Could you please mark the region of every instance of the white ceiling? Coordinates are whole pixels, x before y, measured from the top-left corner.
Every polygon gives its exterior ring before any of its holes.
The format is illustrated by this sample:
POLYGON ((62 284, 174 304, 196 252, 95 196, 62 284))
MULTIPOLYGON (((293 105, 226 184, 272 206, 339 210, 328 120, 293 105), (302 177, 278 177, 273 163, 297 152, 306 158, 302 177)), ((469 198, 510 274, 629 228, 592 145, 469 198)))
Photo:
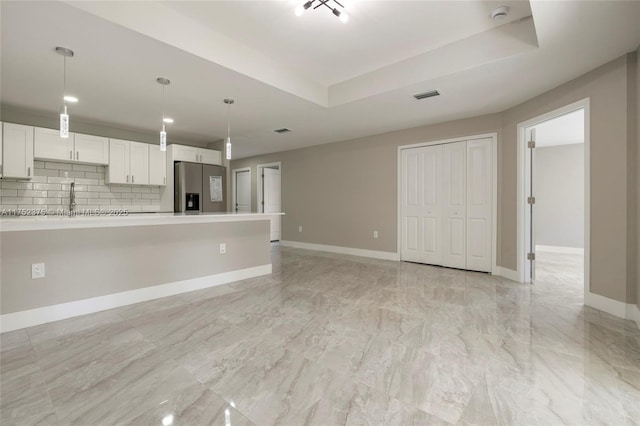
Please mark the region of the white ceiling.
MULTIPOLYGON (((178 4, 151 2, 1 2, 1 104, 57 114, 61 92, 62 62, 52 49, 59 44, 76 50, 76 57, 68 62, 68 86, 81 101, 70 109, 71 117, 138 130, 156 132, 159 127, 161 89, 154 80, 161 75, 173 80, 167 91, 167 113, 177 120, 168 130, 169 142, 187 141, 202 145, 226 136, 226 107, 221 101, 228 96, 237 99, 231 113, 235 155, 241 157, 349 139, 504 110, 567 81, 636 48, 640 43, 640 2, 531 2, 531 17, 496 27, 486 12, 497 3, 471 2, 438 2, 359 1, 353 7, 349 24, 342 24, 326 10, 309 11, 301 17, 293 16, 293 5, 286 1, 258 2, 182 2, 178 4), (442 96, 423 101, 414 101, 412 94, 437 88, 442 96), (289 127, 295 131, 285 135, 274 134, 274 128, 289 127)), ((514 17, 528 14, 529 2, 513 3, 514 17)))
POLYGON ((536 146, 540 148, 564 145, 584 143, 584 110, 581 109, 547 121, 535 126, 536 134, 536 146))

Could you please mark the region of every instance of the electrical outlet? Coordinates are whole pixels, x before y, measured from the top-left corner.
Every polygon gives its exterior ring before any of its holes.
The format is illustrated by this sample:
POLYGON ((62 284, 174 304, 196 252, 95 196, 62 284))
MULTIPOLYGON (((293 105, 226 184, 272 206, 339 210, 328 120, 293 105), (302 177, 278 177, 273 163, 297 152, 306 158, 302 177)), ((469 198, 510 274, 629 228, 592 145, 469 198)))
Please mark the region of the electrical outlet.
POLYGON ((225 243, 221 243, 220 246, 219 251, 220 249, 220 254, 226 254, 226 245, 225 243))
POLYGON ((299 226, 298 228, 298 232, 300 233, 304 232, 302 230, 302 226, 299 226))
POLYGON ((379 235, 378 231, 376 230, 374 230, 373 233, 373 237, 374 239, 378 239, 379 235))
POLYGON ((35 264, 32 264, 32 279, 37 279, 46 277, 45 276, 45 264, 43 263, 39 263, 35 264))

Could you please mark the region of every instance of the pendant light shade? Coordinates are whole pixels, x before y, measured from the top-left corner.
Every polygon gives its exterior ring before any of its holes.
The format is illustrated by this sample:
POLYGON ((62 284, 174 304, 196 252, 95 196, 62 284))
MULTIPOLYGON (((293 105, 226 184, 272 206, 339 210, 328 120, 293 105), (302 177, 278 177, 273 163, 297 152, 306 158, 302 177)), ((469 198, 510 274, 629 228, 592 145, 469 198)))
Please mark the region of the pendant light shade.
POLYGON ((66 89, 66 61, 68 57, 74 57, 74 52, 70 49, 63 47, 56 47, 55 52, 63 57, 63 100, 62 109, 60 115, 60 138, 69 138, 69 117, 66 104, 67 100, 66 89))
POLYGON ((168 122, 165 117, 164 112, 164 108, 165 86, 170 85, 170 80, 166 78, 160 77, 156 80, 162 87, 162 127, 160 133, 160 151, 166 151, 166 144, 167 136, 165 123, 168 122))
POLYGON ((228 105, 228 135, 226 139, 225 140, 225 146, 226 158, 227 160, 231 160, 231 151, 232 149, 230 133, 230 110, 231 106, 235 101, 232 99, 224 99, 224 103, 228 105))

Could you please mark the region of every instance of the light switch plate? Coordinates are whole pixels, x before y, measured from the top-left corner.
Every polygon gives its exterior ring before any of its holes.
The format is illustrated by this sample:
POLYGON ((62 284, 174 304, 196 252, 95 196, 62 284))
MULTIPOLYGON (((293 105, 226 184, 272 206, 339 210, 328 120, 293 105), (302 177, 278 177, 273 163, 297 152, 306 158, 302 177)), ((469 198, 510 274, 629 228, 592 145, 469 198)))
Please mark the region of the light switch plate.
POLYGON ((299 226, 298 229, 299 233, 302 233, 302 226, 299 226))
POLYGON ((43 263, 39 263, 35 264, 32 264, 32 279, 37 279, 46 277, 45 276, 45 264, 43 263))
POLYGON ((221 243, 220 246, 220 254, 226 254, 226 245, 225 243, 221 243))
POLYGON ((373 233, 373 237, 374 239, 378 239, 379 235, 378 231, 376 230, 374 230, 373 233))

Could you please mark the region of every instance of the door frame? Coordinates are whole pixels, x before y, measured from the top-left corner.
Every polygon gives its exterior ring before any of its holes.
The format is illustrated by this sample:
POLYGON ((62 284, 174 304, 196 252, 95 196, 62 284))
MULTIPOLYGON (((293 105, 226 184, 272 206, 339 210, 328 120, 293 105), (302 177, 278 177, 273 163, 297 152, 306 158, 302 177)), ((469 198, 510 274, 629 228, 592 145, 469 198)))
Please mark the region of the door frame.
POLYGON ((526 148, 527 140, 526 130, 531 127, 578 110, 584 109, 584 189, 585 193, 584 228, 584 293, 586 297, 590 287, 590 276, 589 272, 590 260, 590 99, 588 97, 537 116, 517 124, 517 275, 520 282, 526 283, 531 282, 530 275, 530 265, 526 258, 527 248, 530 238, 528 234, 531 224, 531 217, 530 210, 526 204, 526 189, 530 179, 530 151, 526 148))
POLYGON ((433 141, 398 146, 397 151, 397 249, 396 258, 401 262, 402 228, 401 206, 402 200, 402 150, 459 142, 475 139, 492 138, 493 167, 492 188, 492 248, 491 252, 492 258, 491 265, 491 273, 494 275, 501 275, 501 268, 497 266, 497 241, 498 225, 497 220, 498 202, 497 197, 498 179, 497 181, 498 167, 497 132, 486 133, 433 141))
MULTIPOLYGON (((232 177, 232 198, 231 211, 235 213, 236 211, 236 173, 240 172, 244 172, 249 171, 249 181, 251 184, 251 167, 244 167, 242 168, 232 169, 231 173, 232 177)), ((250 200, 252 199, 251 188, 250 184, 250 200)))
MULTIPOLYGON (((270 163, 261 164, 257 165, 257 213, 264 213, 264 207, 262 203, 263 199, 263 184, 262 169, 267 168, 274 168, 275 165, 282 174, 282 169, 281 162, 274 162, 270 163)), ((282 198, 282 182, 281 184, 280 190, 282 198)))

